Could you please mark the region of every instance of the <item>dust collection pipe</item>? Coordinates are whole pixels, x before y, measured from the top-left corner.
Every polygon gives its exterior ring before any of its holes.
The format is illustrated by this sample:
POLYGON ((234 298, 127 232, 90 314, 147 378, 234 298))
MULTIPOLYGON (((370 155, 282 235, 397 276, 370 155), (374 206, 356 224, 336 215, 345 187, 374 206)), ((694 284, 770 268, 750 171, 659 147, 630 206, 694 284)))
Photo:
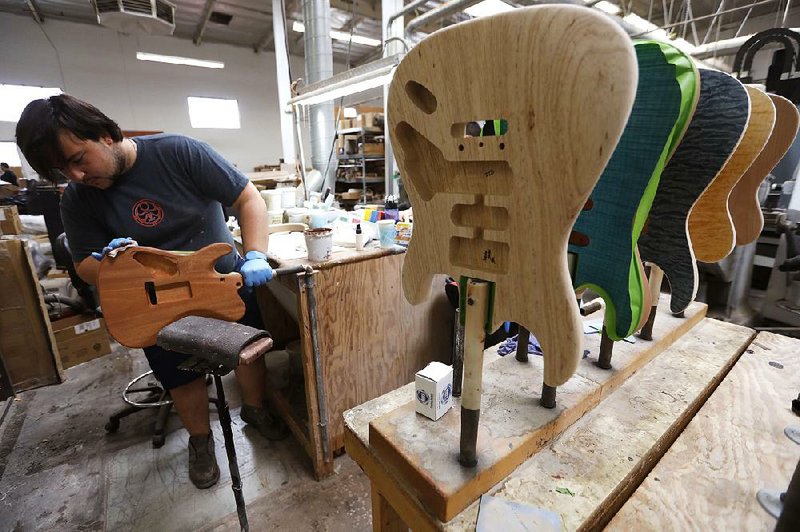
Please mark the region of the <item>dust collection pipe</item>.
MULTIPOLYGON (((304 34, 305 56, 306 84, 324 80, 333 76, 333 65, 329 2, 325 0, 301 0, 305 30, 304 34)), ((334 130, 334 105, 332 101, 309 106, 310 128, 311 160, 312 166, 323 174, 324 183, 322 190, 327 186, 334 190, 336 166, 333 152, 334 130)))

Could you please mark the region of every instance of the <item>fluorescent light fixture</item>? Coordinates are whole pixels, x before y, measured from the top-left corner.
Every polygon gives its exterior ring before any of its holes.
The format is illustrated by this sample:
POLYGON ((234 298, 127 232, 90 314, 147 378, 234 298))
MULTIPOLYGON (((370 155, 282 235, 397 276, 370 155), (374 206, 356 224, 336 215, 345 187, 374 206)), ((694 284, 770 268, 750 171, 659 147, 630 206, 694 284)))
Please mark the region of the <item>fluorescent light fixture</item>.
POLYGON ((55 88, 41 87, 7 84, 0 84, 0 121, 11 122, 17 122, 25 106, 32 101, 38 99, 47 98, 54 95, 61 94, 61 88, 55 88))
POLYGON ((592 6, 608 14, 613 16, 617 15, 621 13, 621 8, 617 5, 613 3, 606 0, 602 0, 592 6))
POLYGON ((178 56, 171 56, 141 52, 137 52, 136 57, 138 60, 165 63, 169 64, 193 66, 206 68, 221 69, 225 66, 223 62, 190 58, 178 56))
POLYGON ((668 33, 664 30, 633 13, 630 13, 621 19, 636 28, 642 33, 634 37, 644 37, 662 41, 671 44, 688 54, 694 54, 696 47, 687 41, 681 38, 671 39, 668 33))
POLYGON ((345 107, 343 111, 344 117, 345 118, 356 118, 358 115, 356 108, 350 107, 345 107))
POLYGON ((396 67, 404 54, 395 54, 335 75, 328 79, 313 83, 299 89, 299 94, 288 101, 288 105, 312 105, 333 100, 340 97, 350 95, 387 84, 392 78, 396 67))
MULTIPOLYGON (((331 30, 330 35, 332 39, 350 43, 351 39, 353 43, 376 47, 382 44, 382 40, 356 35, 351 36, 349 32, 344 32, 336 30, 331 30)), ((305 30, 304 24, 298 21, 294 21, 292 27, 293 31, 304 34, 305 30)))
POLYGON ((237 100, 231 100, 215 98, 195 97, 187 97, 190 119, 192 128, 236 129, 240 129, 240 118, 237 100))
POLYGON ((469 7, 463 11, 475 18, 487 16, 509 11, 515 8, 500 0, 485 0, 477 4, 469 7))

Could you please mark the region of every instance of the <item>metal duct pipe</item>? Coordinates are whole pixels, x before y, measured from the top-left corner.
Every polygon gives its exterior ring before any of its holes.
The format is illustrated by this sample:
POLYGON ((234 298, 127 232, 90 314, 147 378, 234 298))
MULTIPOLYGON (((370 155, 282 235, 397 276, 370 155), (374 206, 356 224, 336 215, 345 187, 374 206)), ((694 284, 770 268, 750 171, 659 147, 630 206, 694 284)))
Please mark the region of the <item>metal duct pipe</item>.
MULTIPOLYGON (((308 84, 324 80, 333 76, 333 67, 329 2, 325 0, 301 0, 305 30, 304 34, 306 81, 308 84)), ((335 129, 333 107, 333 102, 325 102, 309 107, 311 143, 311 158, 312 166, 323 174, 324 181, 323 190, 326 186, 334 190, 336 166, 333 146, 335 129)))

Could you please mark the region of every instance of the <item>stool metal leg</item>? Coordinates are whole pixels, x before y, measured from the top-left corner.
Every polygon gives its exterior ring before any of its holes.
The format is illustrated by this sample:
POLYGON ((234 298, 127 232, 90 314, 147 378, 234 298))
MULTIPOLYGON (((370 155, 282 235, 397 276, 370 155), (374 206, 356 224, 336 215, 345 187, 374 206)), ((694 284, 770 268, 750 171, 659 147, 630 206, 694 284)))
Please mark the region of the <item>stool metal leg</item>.
POLYGON ((214 379, 217 395, 217 406, 220 423, 224 437, 226 451, 232 483, 232 488, 236 503, 241 530, 245 531, 249 531, 249 526, 246 513, 246 509, 242 489, 242 485, 236 455, 231 425, 231 418, 227 402, 225 398, 222 381, 220 376, 215 374, 214 379))

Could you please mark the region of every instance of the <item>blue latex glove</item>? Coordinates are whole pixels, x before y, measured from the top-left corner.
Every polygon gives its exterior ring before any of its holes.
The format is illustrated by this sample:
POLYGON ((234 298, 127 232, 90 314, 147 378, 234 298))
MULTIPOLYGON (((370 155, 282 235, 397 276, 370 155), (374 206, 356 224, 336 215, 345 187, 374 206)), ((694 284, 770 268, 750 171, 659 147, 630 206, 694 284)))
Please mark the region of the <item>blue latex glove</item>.
POLYGON ((130 237, 123 237, 121 238, 115 238, 111 240, 107 246, 103 248, 102 252, 92 252, 92 257, 99 261, 103 259, 104 256, 114 249, 128 245, 132 244, 136 245, 138 243, 130 237))
POLYGON ((248 251, 245 256, 245 262, 242 266, 240 272, 244 279, 246 287, 253 287, 262 285, 270 281, 274 274, 272 269, 268 262, 264 253, 257 251, 248 251))

